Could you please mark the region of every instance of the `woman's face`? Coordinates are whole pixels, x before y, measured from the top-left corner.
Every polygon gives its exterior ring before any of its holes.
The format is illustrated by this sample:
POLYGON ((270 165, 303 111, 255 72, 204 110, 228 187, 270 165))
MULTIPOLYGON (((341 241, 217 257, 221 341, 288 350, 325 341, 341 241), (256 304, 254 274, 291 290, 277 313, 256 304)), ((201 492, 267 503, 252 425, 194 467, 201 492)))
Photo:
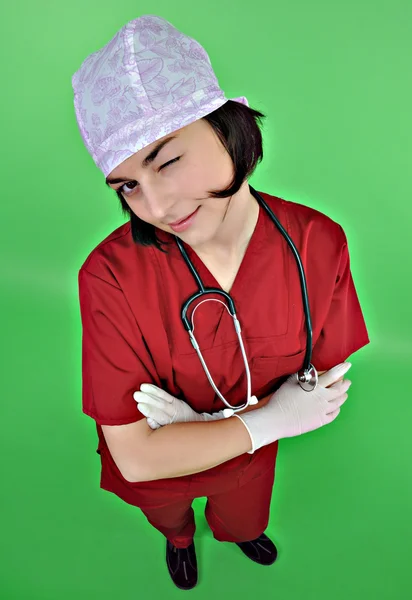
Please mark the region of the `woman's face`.
POLYGON ((130 208, 136 216, 160 229, 179 237, 190 245, 200 245, 209 241, 215 236, 223 220, 230 198, 209 198, 206 191, 222 189, 231 182, 233 175, 233 165, 230 157, 212 128, 207 121, 200 119, 156 141, 134 154, 115 168, 107 178, 112 188, 120 191, 130 208), (177 136, 162 147, 153 161, 145 167, 142 162, 158 144, 172 136, 177 136), (197 211, 187 224, 179 226, 172 225, 197 211), (111 178, 120 178, 122 182, 110 183, 111 178))

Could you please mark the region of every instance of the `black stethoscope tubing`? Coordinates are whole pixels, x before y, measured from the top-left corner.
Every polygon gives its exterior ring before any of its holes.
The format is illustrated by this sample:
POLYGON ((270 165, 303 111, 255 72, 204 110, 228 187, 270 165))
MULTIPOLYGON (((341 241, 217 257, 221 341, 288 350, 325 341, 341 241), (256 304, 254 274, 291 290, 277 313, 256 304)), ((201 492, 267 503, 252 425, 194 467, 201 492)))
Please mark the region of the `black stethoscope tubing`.
MULTIPOLYGON (((252 194, 268 214, 287 242, 293 253, 297 262, 301 286, 307 336, 306 350, 302 370, 304 372, 308 372, 312 354, 312 328, 306 280, 303 266, 297 249, 287 232, 259 193, 249 184, 249 187, 252 194)), ((199 291, 192 295, 184 302, 181 312, 181 317, 184 327, 188 332, 192 332, 193 328, 187 317, 187 312, 190 305, 200 297, 205 294, 213 293, 223 296, 226 300, 232 317, 236 314, 234 302, 230 295, 221 289, 215 288, 206 288, 182 244, 181 240, 176 236, 174 236, 176 242, 186 264, 193 276, 199 289, 199 291)))

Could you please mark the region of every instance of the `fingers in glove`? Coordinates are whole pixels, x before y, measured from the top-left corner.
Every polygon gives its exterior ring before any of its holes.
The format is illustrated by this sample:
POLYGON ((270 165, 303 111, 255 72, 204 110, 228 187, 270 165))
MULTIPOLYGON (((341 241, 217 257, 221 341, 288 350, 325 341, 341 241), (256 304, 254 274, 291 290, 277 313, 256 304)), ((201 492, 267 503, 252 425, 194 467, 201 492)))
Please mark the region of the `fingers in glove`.
POLYGON ((336 419, 340 412, 340 406, 333 411, 327 414, 327 423, 330 423, 336 419))
POLYGON ((151 418, 146 418, 147 423, 151 429, 157 429, 161 427, 161 426, 158 422, 151 418))
POLYGON ((347 379, 343 379, 342 381, 339 381, 333 384, 328 387, 329 390, 333 390, 340 394, 344 393, 348 390, 352 383, 352 381, 347 379))
POLYGON ((158 398, 165 401, 169 403, 173 402, 174 397, 167 392, 160 388, 152 384, 142 384, 140 387, 140 391, 151 396, 151 397, 158 398))
POLYGON ((335 412, 342 406, 347 399, 348 398, 348 394, 347 393, 343 393, 333 400, 329 401, 328 404, 328 410, 327 414, 331 414, 335 412))
POLYGON ((154 412, 152 407, 142 402, 138 402, 137 405, 138 410, 147 418, 153 418, 152 414, 154 412))
POLYGON ((164 413, 171 417, 173 416, 175 411, 172 404, 159 398, 160 397, 155 397, 146 393, 137 391, 138 392, 134 392, 133 397, 136 402, 145 404, 151 406, 155 409, 159 410, 164 413))
POLYGON ((326 388, 331 387, 331 385, 335 383, 344 376, 351 367, 351 363, 345 362, 332 368, 319 376, 318 380, 320 385, 326 388))
POLYGON ((150 418, 154 420, 162 426, 170 423, 170 417, 163 411, 155 408, 143 402, 139 402, 137 405, 138 410, 147 418, 150 418))
POLYGON ((327 415, 334 411, 338 408, 347 400, 348 396, 348 391, 352 383, 350 380, 343 380, 331 385, 326 389, 322 391, 324 398, 327 402, 327 415))

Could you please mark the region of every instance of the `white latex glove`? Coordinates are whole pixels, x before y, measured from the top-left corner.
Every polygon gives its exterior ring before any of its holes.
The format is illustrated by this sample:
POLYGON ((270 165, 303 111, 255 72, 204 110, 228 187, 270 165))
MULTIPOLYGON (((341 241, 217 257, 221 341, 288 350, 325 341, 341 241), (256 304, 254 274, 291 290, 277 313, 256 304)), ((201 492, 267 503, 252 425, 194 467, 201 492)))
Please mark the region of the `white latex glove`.
POLYGON ((349 380, 339 381, 352 365, 346 362, 332 368, 318 377, 318 384, 315 390, 308 392, 302 389, 297 381, 296 374, 291 375, 278 389, 271 397, 266 405, 243 415, 233 415, 242 421, 246 427, 252 440, 252 450, 247 453, 252 454, 259 448, 282 438, 293 437, 319 428, 333 421, 339 414, 341 405, 345 402, 348 396, 346 392, 351 384, 349 380))
POLYGON ((174 397, 160 388, 151 384, 142 384, 139 391, 134 392, 133 397, 137 403, 137 407, 142 414, 146 417, 148 424, 153 430, 168 424, 179 422, 208 421, 223 419, 224 417, 223 410, 215 413, 198 413, 191 408, 187 403, 174 397))

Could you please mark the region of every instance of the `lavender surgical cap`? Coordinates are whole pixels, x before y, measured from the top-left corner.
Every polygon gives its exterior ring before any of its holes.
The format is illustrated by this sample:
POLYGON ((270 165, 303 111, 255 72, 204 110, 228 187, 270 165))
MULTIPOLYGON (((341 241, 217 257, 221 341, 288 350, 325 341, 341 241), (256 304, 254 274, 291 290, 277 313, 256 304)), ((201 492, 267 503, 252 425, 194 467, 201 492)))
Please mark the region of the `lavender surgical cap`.
MULTIPOLYGON (((227 102, 224 92, 220 88, 209 58, 202 46, 192 38, 178 31, 171 23, 156 15, 144 15, 125 24, 106 45, 87 57, 72 77, 76 118, 80 132, 86 147, 98 167, 106 176, 118 165, 136 152, 155 141, 209 114, 227 102)), ((249 106, 245 96, 231 99, 249 106)))

